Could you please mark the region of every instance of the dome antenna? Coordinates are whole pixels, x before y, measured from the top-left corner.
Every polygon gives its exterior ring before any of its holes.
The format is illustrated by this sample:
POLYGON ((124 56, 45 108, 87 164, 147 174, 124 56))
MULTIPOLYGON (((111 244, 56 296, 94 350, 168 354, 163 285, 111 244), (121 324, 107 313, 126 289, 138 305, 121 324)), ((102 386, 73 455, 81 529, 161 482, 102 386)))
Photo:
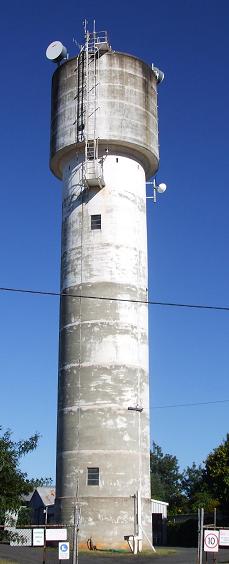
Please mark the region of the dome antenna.
POLYGON ((149 185, 153 186, 153 195, 151 196, 146 196, 146 199, 152 199, 155 204, 157 200, 157 193, 159 194, 163 194, 166 190, 167 189, 167 185, 166 184, 162 182, 163 183, 158 184, 156 179, 155 177, 153 181, 146 182, 147 185, 149 185))

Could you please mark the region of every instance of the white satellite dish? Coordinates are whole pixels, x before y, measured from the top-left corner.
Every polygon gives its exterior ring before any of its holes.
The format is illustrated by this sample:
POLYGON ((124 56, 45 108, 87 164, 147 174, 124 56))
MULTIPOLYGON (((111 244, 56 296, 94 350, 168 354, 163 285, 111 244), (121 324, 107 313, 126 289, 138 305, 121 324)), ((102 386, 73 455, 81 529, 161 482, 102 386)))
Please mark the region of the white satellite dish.
POLYGON ((48 47, 46 51, 46 57, 51 61, 57 63, 64 59, 65 58, 67 58, 67 50, 65 46, 59 41, 53 41, 48 47))
POLYGON ((156 188, 158 193, 162 194, 163 193, 166 191, 167 185, 164 183, 160 183, 156 188))
POLYGON ((153 63, 152 65, 152 69, 155 76, 157 80, 157 84, 161 83, 164 79, 164 75, 163 71, 162 71, 156 67, 155 67, 153 63))

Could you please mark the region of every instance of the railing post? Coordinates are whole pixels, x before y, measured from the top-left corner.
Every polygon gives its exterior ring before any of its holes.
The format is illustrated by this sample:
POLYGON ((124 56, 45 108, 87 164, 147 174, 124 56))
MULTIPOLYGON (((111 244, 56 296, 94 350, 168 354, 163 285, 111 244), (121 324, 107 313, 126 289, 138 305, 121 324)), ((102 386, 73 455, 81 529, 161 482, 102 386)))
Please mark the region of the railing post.
POLYGON ((205 509, 201 508, 200 513, 200 551, 199 560, 199 564, 202 564, 203 560, 203 536, 204 518, 204 510, 205 509))

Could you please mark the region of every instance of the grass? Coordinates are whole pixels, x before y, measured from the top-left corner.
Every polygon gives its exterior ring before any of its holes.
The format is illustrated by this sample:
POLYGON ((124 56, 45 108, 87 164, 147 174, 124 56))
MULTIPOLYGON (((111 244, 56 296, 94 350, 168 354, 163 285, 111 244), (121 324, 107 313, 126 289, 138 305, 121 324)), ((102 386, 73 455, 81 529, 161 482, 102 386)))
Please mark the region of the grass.
POLYGON ((18 564, 18 562, 12 560, 0 559, 0 564, 18 564))
MULTIPOLYGON (((85 553, 85 552, 93 558, 94 557, 101 557, 101 555, 105 556, 106 557, 113 557, 116 555, 123 558, 133 556, 131 552, 130 551, 120 550, 103 549, 99 550, 100 549, 92 551, 84 550, 80 550, 79 553, 85 553)), ((171 555, 176 553, 176 550, 172 548, 168 548, 164 547, 166 548, 156 548, 156 552, 155 553, 151 550, 145 550, 138 554, 138 558, 139 557, 143 556, 144 558, 147 557, 152 558, 155 556, 166 556, 171 555)), ((133 557, 136 558, 136 556, 133 557)))

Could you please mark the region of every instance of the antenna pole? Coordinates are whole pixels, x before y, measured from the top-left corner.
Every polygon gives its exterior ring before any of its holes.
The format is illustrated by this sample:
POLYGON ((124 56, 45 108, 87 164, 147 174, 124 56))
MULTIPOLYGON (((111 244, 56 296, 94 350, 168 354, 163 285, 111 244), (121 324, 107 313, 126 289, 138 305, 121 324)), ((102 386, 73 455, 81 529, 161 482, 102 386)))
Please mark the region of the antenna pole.
POLYGON ((87 30, 87 26, 88 22, 86 18, 83 20, 83 22, 84 32, 86 38, 87 30))
POLYGON ((156 195, 157 197, 156 188, 156 179, 154 179, 153 182, 153 200, 155 204, 156 202, 156 195))

